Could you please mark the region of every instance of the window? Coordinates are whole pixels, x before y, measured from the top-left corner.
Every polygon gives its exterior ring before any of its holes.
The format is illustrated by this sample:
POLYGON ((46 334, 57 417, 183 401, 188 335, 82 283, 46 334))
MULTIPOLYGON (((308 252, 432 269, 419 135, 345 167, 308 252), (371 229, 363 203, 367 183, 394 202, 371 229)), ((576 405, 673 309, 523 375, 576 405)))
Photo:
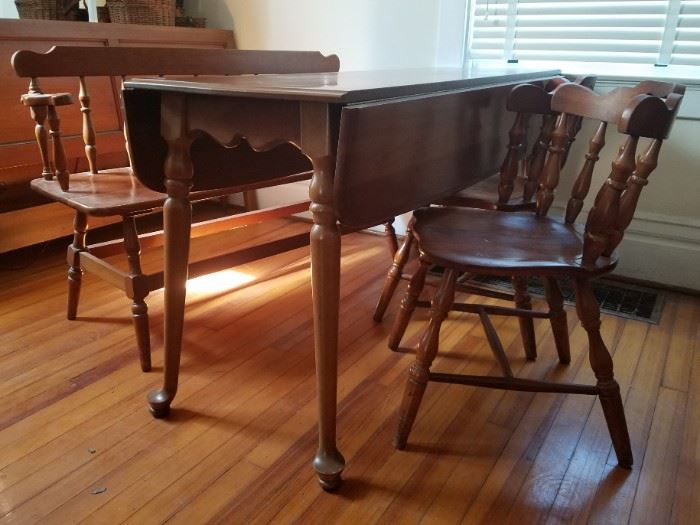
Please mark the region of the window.
POLYGON ((573 62, 599 62, 700 66, 700 0, 497 0, 471 0, 471 12, 468 39, 468 59, 495 59, 511 61, 550 60, 573 62))

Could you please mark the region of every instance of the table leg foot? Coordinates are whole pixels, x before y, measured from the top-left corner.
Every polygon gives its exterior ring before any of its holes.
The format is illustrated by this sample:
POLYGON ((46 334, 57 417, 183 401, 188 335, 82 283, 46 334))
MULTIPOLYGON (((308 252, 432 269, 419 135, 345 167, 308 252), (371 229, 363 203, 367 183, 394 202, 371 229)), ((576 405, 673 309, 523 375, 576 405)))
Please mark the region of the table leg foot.
POLYGON ((168 416, 170 411, 170 406, 173 397, 163 390, 149 392, 148 399, 149 409, 154 418, 164 418, 168 416))
POLYGON ((331 492, 339 488, 342 480, 341 475, 345 465, 345 461, 341 453, 337 451, 331 454, 318 452, 313 462, 313 467, 316 472, 319 484, 323 490, 331 492))

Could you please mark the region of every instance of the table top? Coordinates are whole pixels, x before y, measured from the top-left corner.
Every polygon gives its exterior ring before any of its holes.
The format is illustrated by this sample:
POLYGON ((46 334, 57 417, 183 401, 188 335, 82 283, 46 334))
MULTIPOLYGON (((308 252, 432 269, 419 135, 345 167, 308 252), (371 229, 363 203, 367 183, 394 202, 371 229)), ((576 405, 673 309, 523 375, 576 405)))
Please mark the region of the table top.
POLYGON ((125 82, 125 89, 139 89, 242 97, 267 98, 345 104, 463 89, 470 89, 506 83, 523 82, 558 75, 558 70, 539 70, 520 66, 516 64, 493 67, 473 64, 464 68, 438 68, 356 71, 344 71, 331 73, 277 74, 225 76, 203 76, 183 78, 134 78, 125 82))

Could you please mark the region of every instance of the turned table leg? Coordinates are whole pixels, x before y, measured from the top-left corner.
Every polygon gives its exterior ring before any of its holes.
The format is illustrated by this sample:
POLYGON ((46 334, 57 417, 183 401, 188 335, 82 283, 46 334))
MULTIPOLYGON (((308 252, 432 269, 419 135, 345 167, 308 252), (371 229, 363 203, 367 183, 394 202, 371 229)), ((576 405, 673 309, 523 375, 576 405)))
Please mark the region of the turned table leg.
POLYGON ((151 412, 156 417, 165 417, 169 412, 172 401, 177 391, 183 327, 191 222, 191 206, 188 196, 192 182, 193 170, 189 150, 193 139, 187 134, 185 96, 177 94, 163 95, 161 133, 169 146, 164 169, 166 190, 168 195, 163 208, 164 228, 164 381, 162 389, 151 392, 148 397, 151 412))
POLYGON ((332 200, 332 187, 335 165, 335 159, 332 155, 313 160, 314 173, 310 188, 311 206, 314 222, 311 231, 311 251, 315 357, 319 407, 319 447, 313 462, 321 486, 327 490, 334 490, 339 486, 345 461, 336 444, 337 367, 340 270, 340 231, 336 221, 332 200))

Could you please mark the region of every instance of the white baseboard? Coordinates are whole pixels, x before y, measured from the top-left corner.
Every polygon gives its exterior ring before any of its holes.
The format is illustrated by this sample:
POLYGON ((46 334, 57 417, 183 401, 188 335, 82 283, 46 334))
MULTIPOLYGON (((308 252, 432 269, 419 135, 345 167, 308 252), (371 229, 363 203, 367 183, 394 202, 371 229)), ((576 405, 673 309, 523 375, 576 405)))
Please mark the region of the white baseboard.
MULTIPOLYGON (((700 291, 700 220, 694 218, 680 217, 638 211, 626 232, 622 242, 618 249, 620 261, 615 271, 616 275, 678 287, 700 291)), ((549 215, 554 217, 563 215, 564 207, 554 205, 549 215)), ((583 209, 579 217, 586 217, 588 210, 583 209)))

